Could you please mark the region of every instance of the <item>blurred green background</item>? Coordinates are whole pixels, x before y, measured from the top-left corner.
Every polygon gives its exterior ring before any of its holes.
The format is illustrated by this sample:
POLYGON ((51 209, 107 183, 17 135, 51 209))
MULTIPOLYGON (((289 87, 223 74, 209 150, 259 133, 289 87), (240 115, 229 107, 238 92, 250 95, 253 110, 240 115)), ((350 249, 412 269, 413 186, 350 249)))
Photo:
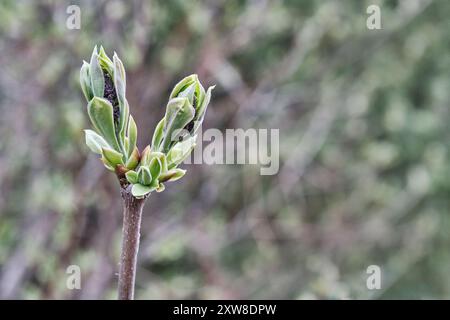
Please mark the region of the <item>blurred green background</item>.
POLYGON ((262 177, 256 165, 183 165, 189 171, 183 180, 168 185, 164 193, 151 195, 144 212, 136 289, 137 299, 203 298, 328 299, 450 298, 450 110, 450 2, 446 0, 325 1, 299 0, 224 1, 21 1, 5 0, 0 6, 0 298, 39 299, 114 299, 116 291, 122 212, 118 184, 115 178, 85 146, 83 129, 90 127, 78 79, 82 59, 88 60, 95 44, 102 44, 110 56, 116 50, 127 69, 127 96, 139 129, 139 148, 149 143, 156 123, 161 118, 172 86, 185 75, 196 72, 205 86, 217 84, 202 128, 280 128, 280 173, 262 177), (82 274, 80 291, 66 289, 66 267, 79 264, 82 274), (372 3, 381 7, 382 30, 366 29, 367 8, 372 3), (379 265, 382 271, 382 290, 367 290, 367 266, 379 265), (81 30, 66 29, 67 7, 74 3, 81 7, 81 30))

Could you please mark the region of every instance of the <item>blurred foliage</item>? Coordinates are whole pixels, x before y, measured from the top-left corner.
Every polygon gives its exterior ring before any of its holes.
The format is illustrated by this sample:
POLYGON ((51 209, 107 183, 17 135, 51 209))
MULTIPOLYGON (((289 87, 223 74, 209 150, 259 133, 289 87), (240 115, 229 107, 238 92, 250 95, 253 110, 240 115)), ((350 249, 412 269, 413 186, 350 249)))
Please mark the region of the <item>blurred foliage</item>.
POLYGON ((121 206, 117 181, 85 147, 82 129, 89 126, 78 78, 82 59, 88 59, 94 44, 102 44, 110 55, 117 50, 127 69, 127 95, 140 132, 140 148, 149 143, 156 121, 162 117, 171 87, 185 75, 197 72, 206 85, 217 84, 203 128, 280 128, 280 174, 262 177, 254 166, 186 165, 188 176, 162 194, 152 195, 145 209, 137 281, 137 298, 377 298, 450 298, 450 226, 450 146, 449 142, 450 60, 450 2, 444 0, 328 1, 299 0, 273 1, 181 1, 22 1, 4 0, 0 5, 0 182, 0 298, 81 299, 115 298, 117 262, 120 248, 121 206), (369 31, 366 27, 366 7, 373 2, 381 6, 383 30, 369 31), (366 268, 374 263, 382 268, 382 291, 369 291, 366 287, 366 268), (66 290, 66 268, 73 263, 82 267, 82 290, 66 290), (66 7, 77 3, 81 9, 81 30, 66 29, 66 7))

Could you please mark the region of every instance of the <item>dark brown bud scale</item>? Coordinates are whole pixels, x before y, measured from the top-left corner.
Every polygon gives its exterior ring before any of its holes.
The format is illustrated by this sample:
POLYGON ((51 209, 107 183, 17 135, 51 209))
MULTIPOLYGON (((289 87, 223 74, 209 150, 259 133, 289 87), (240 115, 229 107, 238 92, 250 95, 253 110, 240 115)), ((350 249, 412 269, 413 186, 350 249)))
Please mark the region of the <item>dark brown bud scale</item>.
POLYGON ((113 112, 114 122, 117 128, 119 127, 120 109, 116 92, 114 84, 112 79, 110 75, 105 71, 104 72, 104 78, 105 82, 104 93, 104 98, 106 99, 112 104, 113 108, 113 112))
MULTIPOLYGON (((194 121, 192 121, 188 123, 184 128, 186 130, 190 132, 192 132, 192 131, 194 127, 194 121)), ((196 95, 194 95, 193 100, 193 106, 195 111, 194 116, 195 118, 196 111, 197 113, 196 106, 197 100, 196 95)))
POLYGON ((194 121, 189 122, 185 127, 185 131, 186 130, 190 132, 193 130, 194 126, 194 121))

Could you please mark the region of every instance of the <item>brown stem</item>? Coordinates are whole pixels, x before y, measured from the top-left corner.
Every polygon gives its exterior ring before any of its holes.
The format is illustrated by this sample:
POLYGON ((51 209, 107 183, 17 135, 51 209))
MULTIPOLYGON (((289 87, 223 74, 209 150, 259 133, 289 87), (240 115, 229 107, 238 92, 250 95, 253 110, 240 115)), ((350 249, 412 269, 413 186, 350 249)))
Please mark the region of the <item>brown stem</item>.
POLYGON ((134 291, 137 257, 139 246, 140 230, 142 211, 145 203, 145 199, 136 199, 131 193, 131 185, 121 189, 122 197, 124 201, 124 210, 122 236, 122 249, 120 261, 118 295, 118 300, 134 300, 134 291))

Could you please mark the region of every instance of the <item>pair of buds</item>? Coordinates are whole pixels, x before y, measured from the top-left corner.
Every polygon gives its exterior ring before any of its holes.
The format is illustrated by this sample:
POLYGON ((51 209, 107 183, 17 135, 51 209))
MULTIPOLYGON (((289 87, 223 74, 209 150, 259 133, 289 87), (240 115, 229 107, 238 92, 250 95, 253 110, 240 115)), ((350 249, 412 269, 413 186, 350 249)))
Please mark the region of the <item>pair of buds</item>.
POLYGON ((176 180, 185 175, 185 171, 176 167, 190 155, 195 145, 196 133, 203 121, 207 107, 211 98, 211 92, 214 87, 209 87, 206 92, 198 79, 197 75, 190 75, 176 84, 170 95, 165 114, 154 131, 152 142, 141 153, 136 146, 137 138, 137 126, 129 111, 129 106, 125 95, 126 87, 125 68, 115 52, 111 61, 101 46, 99 50, 95 46, 89 63, 84 61, 80 71, 80 82, 83 93, 88 103, 87 109, 89 117, 95 130, 85 130, 86 138, 86 143, 92 152, 101 155, 101 160, 108 170, 116 172, 122 185, 132 184, 132 194, 138 198, 143 198, 153 191, 159 192, 165 189, 163 183, 176 180))

